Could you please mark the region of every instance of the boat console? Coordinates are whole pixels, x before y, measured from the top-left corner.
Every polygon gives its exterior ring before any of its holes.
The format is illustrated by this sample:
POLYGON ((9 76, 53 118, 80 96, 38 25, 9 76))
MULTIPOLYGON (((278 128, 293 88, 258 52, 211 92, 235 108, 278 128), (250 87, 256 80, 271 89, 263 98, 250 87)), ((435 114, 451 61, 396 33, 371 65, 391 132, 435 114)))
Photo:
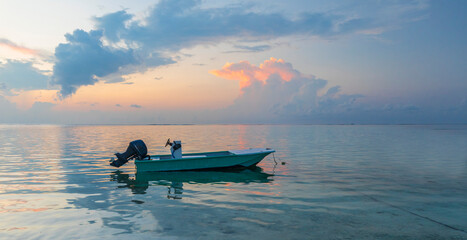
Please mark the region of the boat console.
POLYGON ((171 147, 171 155, 172 159, 178 159, 182 158, 182 148, 181 141, 179 140, 175 140, 172 142, 170 142, 170 138, 169 138, 166 143, 165 146, 166 148, 169 144, 171 147))

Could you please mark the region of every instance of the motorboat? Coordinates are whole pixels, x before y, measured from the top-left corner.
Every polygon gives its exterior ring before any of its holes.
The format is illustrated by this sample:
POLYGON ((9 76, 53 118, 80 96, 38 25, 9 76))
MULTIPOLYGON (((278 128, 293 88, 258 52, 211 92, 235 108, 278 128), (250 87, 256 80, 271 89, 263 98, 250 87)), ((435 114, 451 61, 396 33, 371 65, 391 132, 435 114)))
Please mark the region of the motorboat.
POLYGON ((245 168, 254 167, 268 155, 276 151, 270 148, 254 148, 235 150, 207 152, 182 154, 182 150, 181 141, 174 141, 172 142, 168 139, 165 146, 171 146, 171 154, 163 155, 155 155, 151 156, 147 154, 147 148, 142 140, 137 140, 130 142, 126 152, 122 153, 116 153, 117 159, 111 159, 110 165, 117 167, 121 166, 130 160, 134 158, 137 172, 168 171, 200 170, 209 169, 234 168, 245 168))

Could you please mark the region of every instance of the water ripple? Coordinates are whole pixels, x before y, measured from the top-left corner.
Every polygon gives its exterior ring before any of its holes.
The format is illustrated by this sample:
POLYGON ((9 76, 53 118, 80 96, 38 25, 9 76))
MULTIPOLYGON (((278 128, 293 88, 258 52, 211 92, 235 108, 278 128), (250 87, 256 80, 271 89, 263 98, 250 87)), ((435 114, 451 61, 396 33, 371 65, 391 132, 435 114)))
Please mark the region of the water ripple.
POLYGON ((342 126, 222 125, 162 126, 46 126, 0 125, 0 202, 0 239, 7 239, 108 239, 149 238, 172 239, 249 239, 253 235, 258 239, 466 239, 467 221, 467 126, 342 126), (262 161, 258 168, 238 171, 208 171, 137 174, 132 162, 118 169, 109 166, 108 161, 114 152, 125 150, 130 141, 142 138, 153 155, 169 152, 163 145, 167 137, 183 140, 183 152, 213 151, 254 147, 273 147, 278 151, 262 161))

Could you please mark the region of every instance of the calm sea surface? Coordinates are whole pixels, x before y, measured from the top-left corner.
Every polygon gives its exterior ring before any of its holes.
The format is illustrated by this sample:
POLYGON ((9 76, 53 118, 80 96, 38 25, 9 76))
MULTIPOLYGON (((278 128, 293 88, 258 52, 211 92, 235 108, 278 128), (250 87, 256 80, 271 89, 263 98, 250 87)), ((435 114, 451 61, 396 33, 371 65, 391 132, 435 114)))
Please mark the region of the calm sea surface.
POLYGON ((467 126, 347 126, 261 125, 111 126, 54 126, 0 125, 0 239, 467 239, 467 126), (124 152, 130 141, 140 139, 145 141, 151 154, 166 154, 170 150, 163 145, 168 137, 182 140, 184 153, 260 147, 271 147, 278 151, 263 160, 256 169, 239 171, 213 171, 136 174, 133 161, 118 169, 107 165, 114 152, 124 152))

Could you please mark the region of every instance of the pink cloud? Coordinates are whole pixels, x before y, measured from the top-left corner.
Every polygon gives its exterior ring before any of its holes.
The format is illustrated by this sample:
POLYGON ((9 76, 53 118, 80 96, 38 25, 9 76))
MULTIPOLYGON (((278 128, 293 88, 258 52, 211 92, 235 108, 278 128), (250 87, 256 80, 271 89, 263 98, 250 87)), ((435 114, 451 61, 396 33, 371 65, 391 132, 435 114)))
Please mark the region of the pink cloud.
POLYGON ((247 61, 242 61, 238 63, 226 63, 221 70, 213 70, 209 72, 213 75, 227 79, 236 80, 240 80, 240 88, 242 89, 251 85, 256 81, 266 84, 267 78, 268 80, 271 75, 275 74, 279 75, 283 82, 284 81, 289 82, 292 78, 299 77, 300 73, 294 69, 291 64, 284 61, 284 60, 271 57, 270 59, 266 60, 258 66, 253 65, 247 61))
POLYGON ((38 51, 33 49, 27 48, 16 44, 7 39, 1 38, 0 39, 0 46, 6 47, 12 50, 23 54, 32 55, 37 55, 38 53, 38 51))
POLYGON ((302 73, 293 68, 292 64, 281 59, 271 58, 256 66, 246 61, 242 61, 237 63, 227 63, 222 69, 210 71, 212 74, 227 79, 240 80, 241 93, 233 104, 218 112, 221 117, 226 121, 251 123, 256 122, 280 122, 284 123, 293 122, 311 122, 326 118, 332 115, 346 114, 354 109, 358 108, 358 103, 355 101, 363 96, 359 94, 348 94, 342 93, 340 86, 327 86, 327 81, 308 74, 302 73))

